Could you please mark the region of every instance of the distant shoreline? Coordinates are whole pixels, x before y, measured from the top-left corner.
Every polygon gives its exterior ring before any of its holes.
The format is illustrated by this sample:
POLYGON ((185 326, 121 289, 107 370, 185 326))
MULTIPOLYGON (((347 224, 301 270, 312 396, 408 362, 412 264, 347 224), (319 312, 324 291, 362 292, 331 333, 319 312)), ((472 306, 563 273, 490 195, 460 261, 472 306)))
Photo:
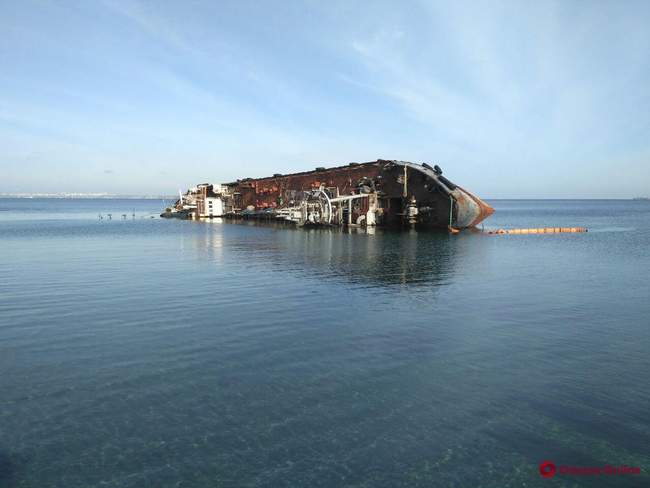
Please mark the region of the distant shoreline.
POLYGON ((177 198, 177 196, 164 195, 158 196, 115 195, 66 195, 20 194, 0 194, 0 199, 36 199, 69 200, 168 200, 177 198))
MULTIPOLYGON (((166 195, 154 196, 146 195, 142 196, 136 195, 67 195, 42 194, 0 194, 0 199, 39 199, 62 200, 176 200, 179 195, 166 195)), ((630 197, 628 198, 485 198, 485 200, 494 201, 601 201, 605 200, 610 201, 648 201, 647 198, 630 197)))

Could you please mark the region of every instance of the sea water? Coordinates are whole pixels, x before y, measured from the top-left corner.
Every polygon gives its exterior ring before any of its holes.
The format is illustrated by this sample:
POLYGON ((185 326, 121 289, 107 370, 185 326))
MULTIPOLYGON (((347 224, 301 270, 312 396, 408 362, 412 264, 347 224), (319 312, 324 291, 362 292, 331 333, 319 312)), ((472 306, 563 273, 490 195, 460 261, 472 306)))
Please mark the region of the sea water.
POLYGON ((155 218, 165 205, 157 200, 110 200, 2 199, 0 211, 0 487, 363 487, 650 486, 650 203, 645 201, 490 201, 496 210, 485 227, 586 226, 588 234, 499 236, 471 233, 317 230, 244 223, 166 220, 155 218), (641 475, 597 476, 560 474, 559 466, 626 466, 640 467, 641 475), (541 478, 537 466, 548 459, 559 467, 554 479, 541 478))

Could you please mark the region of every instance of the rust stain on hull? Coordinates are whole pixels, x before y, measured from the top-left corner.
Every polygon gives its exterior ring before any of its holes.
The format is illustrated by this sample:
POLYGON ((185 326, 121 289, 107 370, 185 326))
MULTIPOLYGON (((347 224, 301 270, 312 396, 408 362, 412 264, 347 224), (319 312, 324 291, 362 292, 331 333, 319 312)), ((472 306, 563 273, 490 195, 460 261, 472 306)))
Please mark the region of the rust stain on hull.
POLYGON ((440 168, 393 160, 379 160, 365 163, 356 163, 330 168, 319 167, 312 171, 261 178, 248 178, 218 185, 203 184, 189 190, 171 207, 163 213, 163 217, 200 218, 205 217, 264 218, 290 221, 302 225, 335 225, 400 226, 459 229, 474 227, 494 212, 493 208, 476 196, 445 178, 440 168))

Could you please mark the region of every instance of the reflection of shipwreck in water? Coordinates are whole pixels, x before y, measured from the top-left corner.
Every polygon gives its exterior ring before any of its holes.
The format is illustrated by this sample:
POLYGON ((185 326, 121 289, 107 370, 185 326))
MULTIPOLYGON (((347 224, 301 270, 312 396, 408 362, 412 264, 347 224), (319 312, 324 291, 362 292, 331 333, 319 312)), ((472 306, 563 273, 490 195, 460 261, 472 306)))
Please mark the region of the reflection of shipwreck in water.
MULTIPOLYGON (((411 230, 396 232, 372 227, 340 229, 333 227, 315 227, 260 234, 265 238, 241 239, 240 226, 208 225, 207 232, 194 233, 186 242, 189 247, 193 247, 200 259, 208 261, 217 266, 223 266, 225 261, 235 252, 239 259, 245 259, 248 267, 271 272, 279 271, 283 274, 305 275, 318 280, 359 284, 365 287, 388 287, 396 285, 410 285, 412 290, 422 285, 431 293, 434 287, 448 283, 454 271, 459 250, 463 250, 467 240, 454 238, 446 233, 411 230)), ((269 223, 267 227, 275 229, 283 227, 281 223, 269 223)), ((255 221, 245 221, 243 225, 256 226, 255 221)))
POLYGON ((475 226, 493 213, 493 209, 477 197, 443 177, 441 168, 400 161, 378 160, 373 162, 330 168, 317 168, 313 171, 255 179, 248 178, 231 183, 217 185, 203 184, 191 189, 161 215, 165 217, 196 218, 225 217, 289 221, 299 225, 372 226, 408 226, 461 229, 475 226))

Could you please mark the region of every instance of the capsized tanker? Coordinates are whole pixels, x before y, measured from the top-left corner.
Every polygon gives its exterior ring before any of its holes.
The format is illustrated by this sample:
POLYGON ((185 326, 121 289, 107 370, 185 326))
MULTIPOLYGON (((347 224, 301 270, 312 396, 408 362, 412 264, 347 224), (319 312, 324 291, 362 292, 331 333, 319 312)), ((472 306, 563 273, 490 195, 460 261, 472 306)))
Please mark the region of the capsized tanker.
POLYGON ((260 178, 247 178, 224 184, 200 184, 181 195, 174 205, 166 209, 160 216, 192 219, 222 217, 273 220, 295 223, 300 226, 366 226, 443 228, 452 231, 474 227, 494 212, 493 208, 471 193, 447 179, 439 167, 396 160, 378 160, 373 162, 355 163, 331 168, 319 167, 312 171, 260 178))

